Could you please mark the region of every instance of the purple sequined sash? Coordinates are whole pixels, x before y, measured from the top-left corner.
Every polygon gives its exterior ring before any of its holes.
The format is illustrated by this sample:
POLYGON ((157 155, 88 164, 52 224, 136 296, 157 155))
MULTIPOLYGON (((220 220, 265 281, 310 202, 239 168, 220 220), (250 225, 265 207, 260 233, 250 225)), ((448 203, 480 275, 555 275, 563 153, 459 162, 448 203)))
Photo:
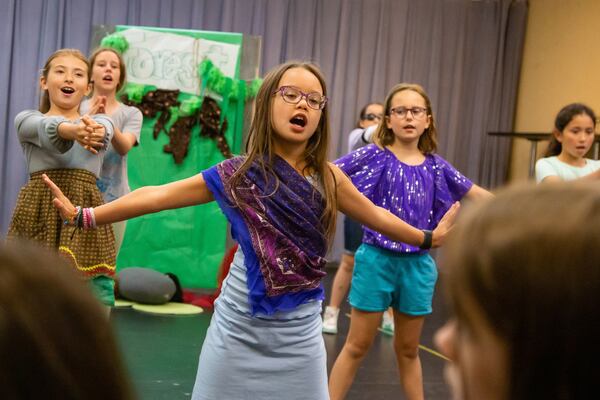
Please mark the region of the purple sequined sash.
POLYGON ((320 219, 324 210, 323 198, 316 188, 281 158, 275 157, 273 164, 278 183, 272 175, 266 179, 262 170, 256 163, 248 170, 233 194, 231 190, 231 177, 243 162, 243 158, 237 157, 220 163, 217 168, 223 187, 224 195, 232 205, 244 204, 238 209, 248 230, 254 251, 257 257, 267 296, 298 292, 319 287, 321 279, 326 275, 323 270, 327 248, 320 219))

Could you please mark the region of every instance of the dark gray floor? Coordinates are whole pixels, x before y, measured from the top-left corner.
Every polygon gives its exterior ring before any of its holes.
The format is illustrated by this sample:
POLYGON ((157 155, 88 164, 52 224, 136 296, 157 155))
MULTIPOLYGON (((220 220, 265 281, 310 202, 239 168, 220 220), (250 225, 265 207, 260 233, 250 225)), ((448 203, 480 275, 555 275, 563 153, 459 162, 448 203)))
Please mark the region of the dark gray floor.
MULTIPOLYGON (((190 398, 196 372, 198 356, 210 319, 210 313, 194 316, 160 316, 145 314, 129 309, 114 309, 111 316, 132 380, 141 400, 173 400, 190 398)), ((403 399, 400 388, 391 338, 379 333, 369 354, 358 372, 356 380, 347 397, 348 400, 364 400, 403 399)), ((428 400, 445 400, 450 398, 448 390, 443 381, 443 372, 444 360, 425 351, 420 351, 423 368, 425 393, 428 400)), ((342 309, 338 335, 323 335, 328 354, 328 369, 330 369, 345 340, 350 320, 344 315, 350 311, 347 302, 342 309)), ((434 301, 434 314, 426 319, 422 340, 422 344, 429 348, 433 348, 432 340, 435 330, 442 324, 446 313, 439 294, 434 301)), ((330 273, 324 282, 328 293, 333 274, 330 273)))

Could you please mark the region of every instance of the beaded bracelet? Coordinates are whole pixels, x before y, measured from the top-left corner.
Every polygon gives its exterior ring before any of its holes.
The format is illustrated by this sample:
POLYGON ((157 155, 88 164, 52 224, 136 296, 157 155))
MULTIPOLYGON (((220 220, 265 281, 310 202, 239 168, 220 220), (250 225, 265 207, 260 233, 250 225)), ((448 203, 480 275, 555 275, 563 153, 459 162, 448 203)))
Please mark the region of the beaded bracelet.
POLYGON ((81 207, 80 206, 76 206, 75 209, 74 213, 69 217, 64 219, 63 221, 64 225, 75 226, 76 226, 76 222, 81 211, 81 207))
POLYGON ((95 214, 92 207, 89 208, 84 208, 83 210, 84 220, 82 229, 95 229, 96 227, 95 214))
POLYGON ((80 207, 78 207, 78 212, 75 221, 75 226, 80 229, 83 228, 83 209, 80 207))
POLYGON ((88 208, 87 210, 89 211, 90 217, 90 224, 89 229, 96 229, 97 227, 95 216, 94 208, 88 208))
POLYGON ((93 208, 82 208, 81 206, 77 206, 74 213, 71 217, 67 218, 63 221, 65 225, 73 226, 77 228, 85 230, 90 229, 94 229, 97 227, 95 218, 95 214, 93 208))
POLYGON ((86 208, 83 208, 82 211, 82 222, 81 229, 82 227, 84 230, 88 223, 88 213, 86 212, 86 208))

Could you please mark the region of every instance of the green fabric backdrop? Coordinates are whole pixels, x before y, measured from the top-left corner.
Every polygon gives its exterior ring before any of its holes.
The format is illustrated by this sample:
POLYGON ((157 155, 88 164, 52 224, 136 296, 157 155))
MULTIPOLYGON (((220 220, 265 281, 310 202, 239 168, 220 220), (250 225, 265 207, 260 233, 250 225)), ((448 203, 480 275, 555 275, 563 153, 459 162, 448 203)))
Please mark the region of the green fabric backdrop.
MULTIPOLYGON (((139 266, 176 274, 184 287, 195 288, 215 288, 217 271, 225 249, 227 222, 217 205, 215 202, 209 204, 181 209, 166 211, 133 219, 127 222, 126 234, 117 261, 117 270, 132 266, 139 266)), ((145 118, 141 135, 140 145, 131 150, 128 156, 128 166, 129 182, 132 190, 146 185, 159 185, 192 176, 216 164, 224 159, 213 140, 199 137, 199 129, 197 125, 192 132, 188 153, 183 163, 176 166, 172 155, 163 151, 163 147, 170 140, 163 131, 155 141, 152 133, 155 120, 145 118)), ((156 30, 242 45, 242 34, 151 28, 156 30)), ((237 104, 232 103, 227 110, 228 127, 226 137, 233 153, 238 154, 241 146, 242 124, 235 120, 237 104)), ((189 94, 181 93, 179 100, 187 99, 189 94)), ((236 77, 238 77, 240 57, 238 57, 236 77)), ((117 31, 130 28, 126 26, 118 26, 117 31)))

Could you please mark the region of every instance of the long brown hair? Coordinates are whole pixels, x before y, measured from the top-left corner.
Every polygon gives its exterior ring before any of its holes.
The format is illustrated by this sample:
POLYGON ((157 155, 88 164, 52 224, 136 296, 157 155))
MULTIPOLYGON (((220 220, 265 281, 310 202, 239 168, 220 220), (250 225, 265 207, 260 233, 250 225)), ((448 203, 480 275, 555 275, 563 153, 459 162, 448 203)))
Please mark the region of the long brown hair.
POLYGON ((55 253, 51 253, 39 245, 12 242, 0 245, 0 357, 3 361, 0 365, 0 399, 112 399, 127 400, 135 398, 113 333, 105 311, 91 293, 89 285, 77 272, 55 253), (35 385, 30 381, 35 376, 35 385))
POLYGON ((562 144, 557 140, 556 135, 563 132, 565 128, 572 120, 575 116, 583 114, 589 116, 592 120, 595 128, 596 124, 596 117, 594 111, 586 105, 581 103, 573 103, 563 107, 557 115, 555 119, 553 133, 545 153, 544 157, 558 156, 562 151, 562 144))
MULTIPOLYGON (((279 181, 272 168, 272 162, 275 155, 273 145, 273 139, 276 134, 272 122, 272 114, 273 94, 278 88, 279 82, 286 71, 295 68, 302 68, 312 73, 319 81, 323 90, 323 95, 327 96, 326 82, 319 68, 313 63, 294 61, 290 61, 275 68, 266 75, 256 97, 254 114, 246 143, 246 158, 244 162, 232 177, 231 187, 234 191, 239 181, 254 162, 259 164, 266 178, 271 177, 276 181, 275 190, 279 181)), ((311 174, 315 174, 321 181, 324 193, 325 210, 321 221, 325 238, 330 243, 335 231, 337 209, 336 204, 336 184, 334 176, 327 162, 327 154, 330 137, 329 126, 328 107, 324 106, 319 123, 314 133, 309 140, 303 155, 305 163, 304 169, 311 174)))
MULTIPOLYGON (((56 58, 62 56, 73 56, 77 58, 85 63, 87 67, 88 81, 89 82, 91 78, 91 72, 90 64, 88 60, 82 52, 76 49, 66 48, 64 49, 60 49, 54 52, 47 60, 41 72, 41 76, 47 79, 50 70, 51 62, 56 58)), ((41 96, 39 110, 42 113, 47 113, 50 108, 50 102, 49 95, 47 90, 43 90, 41 96)))
MULTIPOLYGON (((422 96, 425 101, 428 115, 430 119, 430 124, 420 137, 418 143, 418 149, 424 154, 434 153, 437 149, 437 130, 432 110, 431 102, 423 87, 417 84, 409 83, 400 83, 392 88, 385 99, 384 106, 384 118, 387 119, 391 117, 391 103, 394 96, 401 91, 410 90, 417 93, 422 96)), ((382 121, 378 126, 375 136, 376 140, 380 145, 385 146, 393 144, 395 139, 394 133, 387 125, 386 121, 382 121)))
POLYGON ((598 303, 600 288, 600 189, 590 185, 570 182, 559 185, 530 185, 509 189, 487 202, 473 206, 459 220, 444 250, 440 269, 457 319, 458 329, 474 326, 474 312, 483 317, 507 351, 508 398, 513 400, 534 399, 575 399, 594 398, 600 390, 597 361, 600 357, 600 347, 594 345, 600 336, 600 310, 598 303))
POLYGON ((90 56, 89 60, 90 70, 92 70, 96 59, 100 53, 106 52, 110 52, 116 55, 119 61, 120 76, 118 84, 116 88, 116 93, 117 95, 126 83, 127 74, 126 70, 126 66, 122 57, 120 53, 116 50, 112 48, 106 47, 99 47, 93 51, 93 52, 90 56))

